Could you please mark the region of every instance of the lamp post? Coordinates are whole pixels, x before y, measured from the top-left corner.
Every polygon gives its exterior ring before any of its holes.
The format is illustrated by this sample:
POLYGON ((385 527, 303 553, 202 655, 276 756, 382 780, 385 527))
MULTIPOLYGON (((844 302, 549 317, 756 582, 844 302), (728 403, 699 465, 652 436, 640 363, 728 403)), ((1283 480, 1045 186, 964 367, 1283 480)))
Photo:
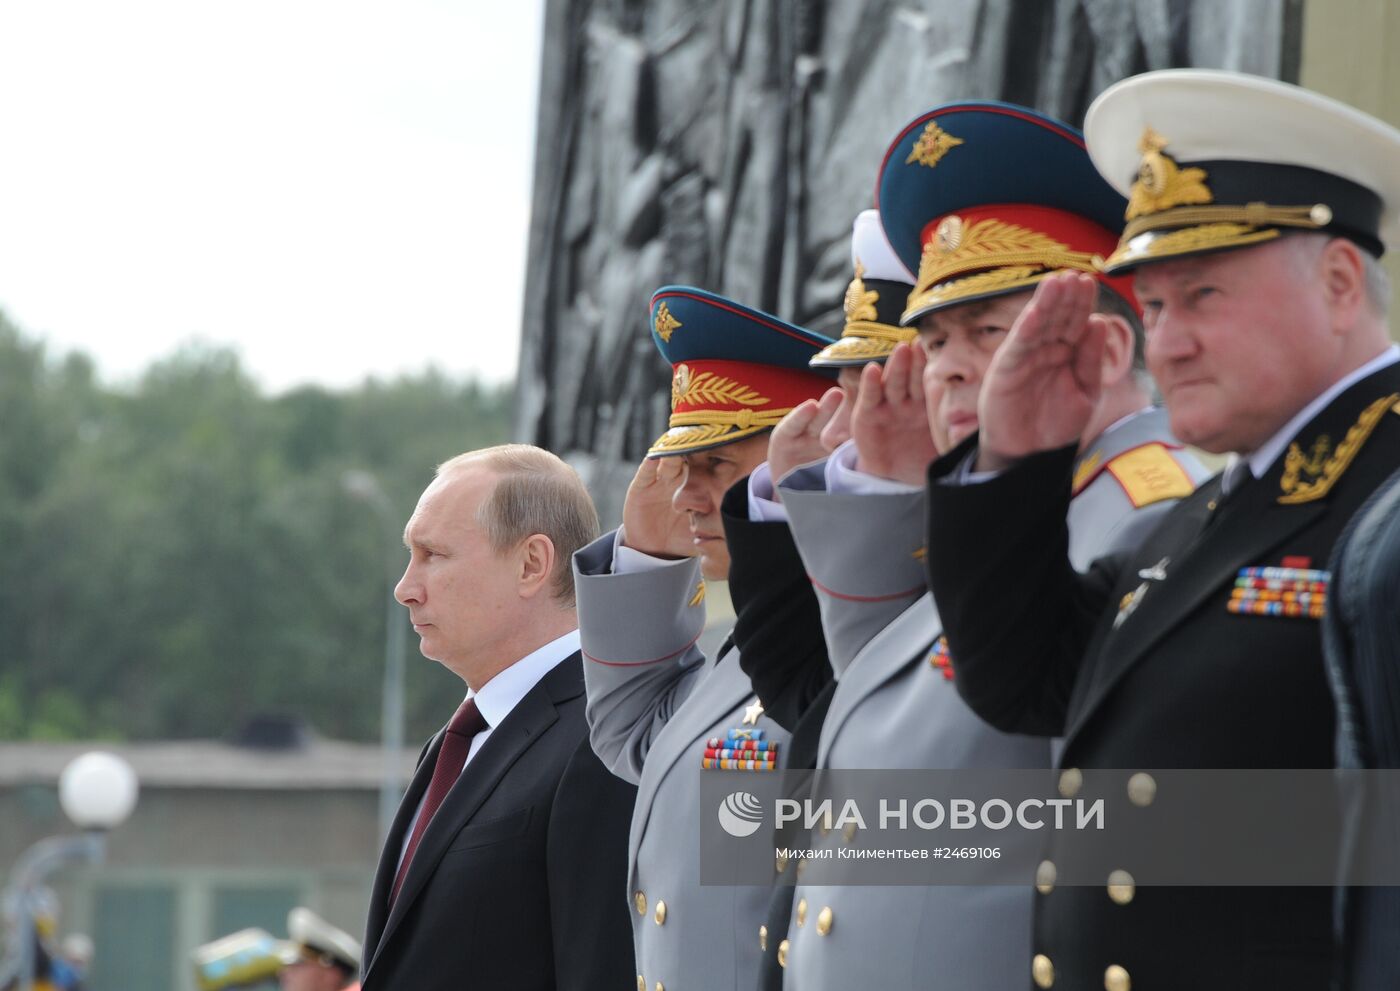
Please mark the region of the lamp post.
POLYGON ((351 469, 342 475, 342 485, 349 495, 369 505, 380 518, 381 527, 387 535, 386 572, 388 585, 384 674, 383 678, 381 724, 382 773, 379 800, 379 835, 381 842, 388 836, 404 785, 401 771, 405 715, 404 665, 404 645, 407 635, 407 611, 395 599, 392 591, 397 580, 401 551, 397 520, 391 503, 378 480, 371 472, 351 469))
POLYGON ((136 804, 139 787, 135 772, 125 760, 107 752, 93 751, 77 757, 64 768, 59 779, 59 800, 67 816, 82 832, 76 835, 48 837, 29 847, 16 862, 4 899, 6 912, 14 921, 8 959, 0 969, 0 987, 16 981, 19 991, 33 991, 36 960, 35 910, 46 878, 68 864, 101 862, 105 854, 107 833, 127 819, 136 804))

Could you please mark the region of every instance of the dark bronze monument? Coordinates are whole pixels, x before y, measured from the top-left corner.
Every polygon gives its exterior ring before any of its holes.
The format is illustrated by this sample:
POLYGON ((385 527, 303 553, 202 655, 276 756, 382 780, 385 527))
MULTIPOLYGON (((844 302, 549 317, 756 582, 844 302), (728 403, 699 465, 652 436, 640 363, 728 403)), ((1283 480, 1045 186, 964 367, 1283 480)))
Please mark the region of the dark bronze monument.
POLYGON ((651 291, 669 282, 698 285, 827 333, 839 333, 853 218, 871 204, 879 157, 898 128, 923 109, 957 99, 1001 99, 1035 107, 1078 126, 1091 99, 1113 81, 1149 69, 1179 66, 1232 68, 1297 81, 1302 0, 677 0, 547 0, 516 436, 557 451, 583 470, 607 523, 615 521, 634 464, 666 425, 670 377, 646 330, 651 291))

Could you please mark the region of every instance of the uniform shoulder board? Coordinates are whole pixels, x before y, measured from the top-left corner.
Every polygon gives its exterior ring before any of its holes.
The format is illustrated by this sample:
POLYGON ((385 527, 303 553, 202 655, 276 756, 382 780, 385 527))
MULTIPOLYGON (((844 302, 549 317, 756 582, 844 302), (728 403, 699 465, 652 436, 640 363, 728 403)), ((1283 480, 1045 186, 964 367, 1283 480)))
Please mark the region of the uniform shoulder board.
POLYGON ((1195 486, 1190 476, 1173 455, 1167 445, 1153 441, 1125 451, 1112 458, 1104 467, 1104 471, 1112 475, 1124 491, 1135 509, 1165 500, 1183 498, 1194 492, 1195 486))

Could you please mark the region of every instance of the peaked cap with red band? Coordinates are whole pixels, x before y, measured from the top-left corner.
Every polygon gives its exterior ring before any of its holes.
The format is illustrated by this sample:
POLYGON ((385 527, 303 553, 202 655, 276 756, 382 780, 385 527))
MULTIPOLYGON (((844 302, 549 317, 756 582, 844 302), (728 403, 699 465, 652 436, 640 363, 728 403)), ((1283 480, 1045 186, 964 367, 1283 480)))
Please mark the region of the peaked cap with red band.
POLYGON ((738 441, 770 429, 790 410, 808 398, 818 398, 832 385, 835 372, 808 368, 810 359, 833 341, 829 338, 704 290, 682 286, 666 286, 654 293, 650 309, 652 337, 661 353, 673 367, 671 416, 668 429, 652 446, 647 455, 652 458, 690 453, 738 441))
POLYGON ((1001 102, 966 102, 941 106, 922 114, 901 130, 885 155, 877 184, 877 205, 888 240, 903 264, 918 275, 901 320, 906 324, 945 307, 1029 289, 1055 271, 1080 270, 1093 275, 1135 308, 1130 282, 1105 275, 1102 261, 1117 247, 1126 201, 1094 169, 1079 131, 1035 111, 1001 102))

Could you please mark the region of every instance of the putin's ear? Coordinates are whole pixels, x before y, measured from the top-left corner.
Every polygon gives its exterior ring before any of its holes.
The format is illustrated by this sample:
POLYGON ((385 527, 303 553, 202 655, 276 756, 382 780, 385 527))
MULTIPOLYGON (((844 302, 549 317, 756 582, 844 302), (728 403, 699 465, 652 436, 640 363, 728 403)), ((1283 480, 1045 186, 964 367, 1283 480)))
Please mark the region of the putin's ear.
POLYGON ((1319 275, 1332 318, 1333 330, 1345 330, 1354 324, 1367 304, 1366 283, 1366 266, 1359 247, 1349 239, 1337 237, 1330 240, 1324 247, 1319 257, 1319 275))
POLYGON ((518 575, 518 592, 522 598, 533 598, 542 593, 549 595, 557 554, 551 539, 543 534, 533 534, 521 542, 518 551, 519 570, 518 575))

